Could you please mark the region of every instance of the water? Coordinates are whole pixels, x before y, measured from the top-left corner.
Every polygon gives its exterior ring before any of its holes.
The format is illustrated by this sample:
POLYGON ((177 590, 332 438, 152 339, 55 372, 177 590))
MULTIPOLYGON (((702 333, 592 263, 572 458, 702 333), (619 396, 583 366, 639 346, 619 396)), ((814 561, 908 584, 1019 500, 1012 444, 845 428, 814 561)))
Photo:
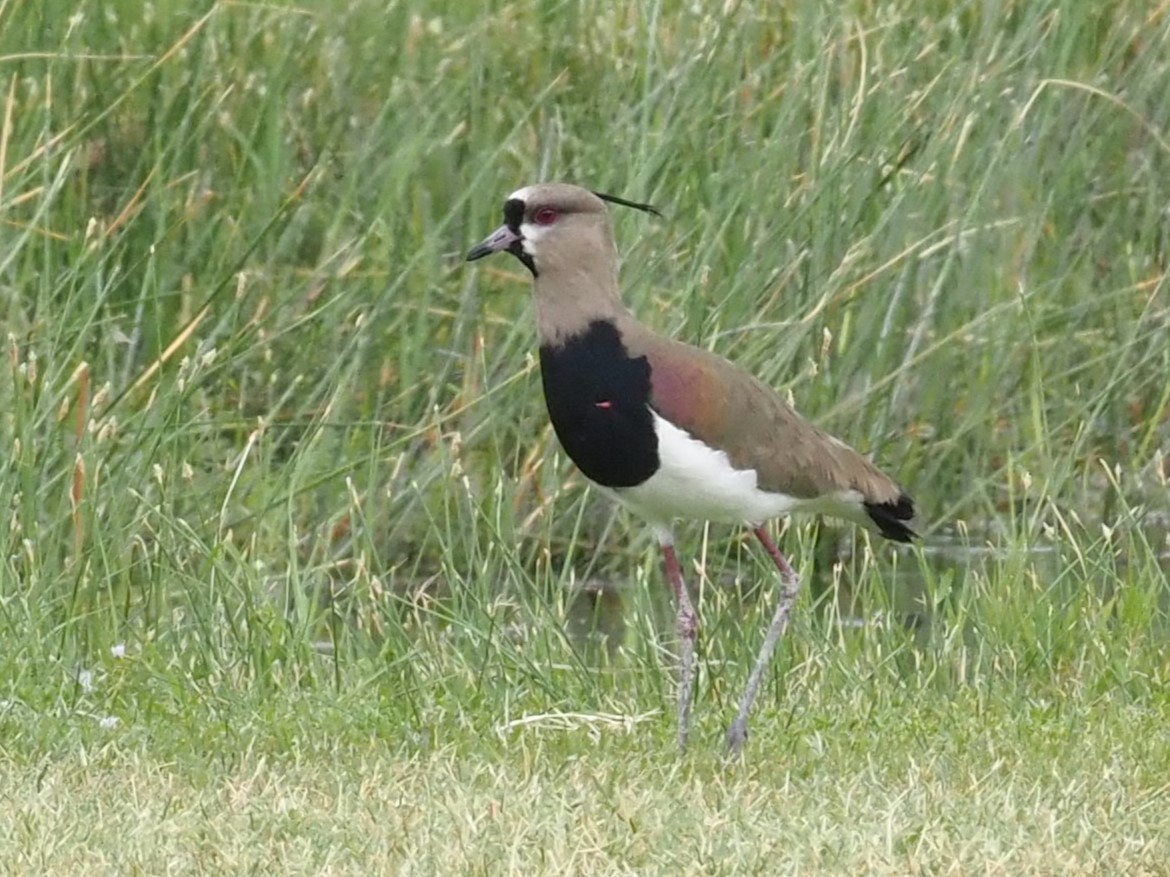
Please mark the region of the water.
MULTIPOLYGON (((1120 547, 1116 551, 1097 549, 1090 558, 1069 541, 1038 542, 1027 547, 994 545, 984 537, 934 536, 914 548, 899 548, 896 564, 885 555, 863 571, 854 557, 840 555, 837 545, 817 546, 813 571, 799 605, 802 612, 816 611, 828 623, 855 628, 896 625, 915 632, 915 640, 926 642, 945 619, 948 603, 959 598, 972 583, 1025 583, 1042 598, 1062 602, 1088 581, 1093 582, 1108 598, 1123 579, 1130 557, 1120 547)), ((646 604, 629 583, 592 578, 569 599, 565 624, 570 639, 587 654, 613 656, 635 625, 632 616, 646 604)), ((713 585, 722 592, 699 609, 709 623, 713 612, 740 614, 757 601, 765 600, 769 609, 776 597, 775 580, 748 581, 746 569, 729 571, 713 585)), ((1155 526, 1142 534, 1162 579, 1157 606, 1170 616, 1170 532, 1155 526)), ((657 612, 656 625, 663 636, 672 636, 672 613, 657 612)), ((663 602, 668 590, 662 581, 663 602)))

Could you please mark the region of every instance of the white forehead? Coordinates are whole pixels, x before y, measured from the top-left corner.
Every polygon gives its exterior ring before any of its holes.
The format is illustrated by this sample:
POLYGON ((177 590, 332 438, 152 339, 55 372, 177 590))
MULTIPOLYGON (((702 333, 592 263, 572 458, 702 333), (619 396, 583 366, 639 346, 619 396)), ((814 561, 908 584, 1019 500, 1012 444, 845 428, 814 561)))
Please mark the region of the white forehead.
POLYGON ((511 193, 506 200, 519 200, 526 203, 530 195, 532 194, 536 187, 534 186, 526 186, 511 193))

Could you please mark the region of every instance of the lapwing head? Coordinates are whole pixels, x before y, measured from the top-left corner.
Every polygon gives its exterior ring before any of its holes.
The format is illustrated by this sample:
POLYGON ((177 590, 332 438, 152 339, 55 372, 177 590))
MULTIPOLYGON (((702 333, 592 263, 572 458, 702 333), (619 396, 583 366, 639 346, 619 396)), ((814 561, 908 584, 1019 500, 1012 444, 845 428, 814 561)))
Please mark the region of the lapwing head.
POLYGON ((467 253, 467 261, 474 261, 496 252, 506 251, 517 257, 535 277, 563 267, 587 265, 593 263, 609 264, 616 261, 605 201, 616 203, 659 215, 653 207, 563 183, 545 183, 522 188, 509 195, 504 204, 504 224, 467 253))

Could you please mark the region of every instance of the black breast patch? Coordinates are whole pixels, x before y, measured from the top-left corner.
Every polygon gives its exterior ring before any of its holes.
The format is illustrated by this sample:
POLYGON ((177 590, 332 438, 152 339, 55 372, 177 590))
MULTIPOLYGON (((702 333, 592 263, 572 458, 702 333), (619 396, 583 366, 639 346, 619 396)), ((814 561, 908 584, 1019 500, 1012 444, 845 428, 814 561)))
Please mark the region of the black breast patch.
POLYGON ((646 357, 630 358, 614 323, 597 319, 583 332, 558 345, 543 345, 540 349, 541 374, 545 398, 552 425, 564 450, 587 478, 603 486, 615 488, 637 486, 652 476, 659 467, 658 444, 649 403, 651 392, 650 367, 646 357))

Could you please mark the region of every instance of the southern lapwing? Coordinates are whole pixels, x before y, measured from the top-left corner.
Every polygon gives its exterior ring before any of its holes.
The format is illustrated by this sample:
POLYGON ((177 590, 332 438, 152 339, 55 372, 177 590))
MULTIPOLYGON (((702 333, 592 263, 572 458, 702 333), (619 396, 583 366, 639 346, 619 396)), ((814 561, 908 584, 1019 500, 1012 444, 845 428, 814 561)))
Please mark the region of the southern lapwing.
POLYGON ((618 261, 605 201, 656 213, 654 208, 564 183, 527 186, 509 195, 503 206, 504 224, 466 255, 469 262, 502 250, 515 255, 533 275, 543 389, 551 422, 562 447, 586 478, 651 523, 662 549, 667 577, 676 597, 680 661, 677 726, 678 743, 685 748, 689 724, 697 620, 673 545, 673 522, 681 518, 748 525, 779 569, 781 588, 778 604, 727 735, 728 748, 738 754, 747 738, 747 719, 763 673, 786 626, 799 589, 799 578, 763 528, 767 520, 794 512, 823 513, 854 521, 898 542, 912 539, 913 500, 865 457, 800 417, 783 398, 754 376, 714 354, 657 334, 640 324, 620 302, 617 277, 618 261))

